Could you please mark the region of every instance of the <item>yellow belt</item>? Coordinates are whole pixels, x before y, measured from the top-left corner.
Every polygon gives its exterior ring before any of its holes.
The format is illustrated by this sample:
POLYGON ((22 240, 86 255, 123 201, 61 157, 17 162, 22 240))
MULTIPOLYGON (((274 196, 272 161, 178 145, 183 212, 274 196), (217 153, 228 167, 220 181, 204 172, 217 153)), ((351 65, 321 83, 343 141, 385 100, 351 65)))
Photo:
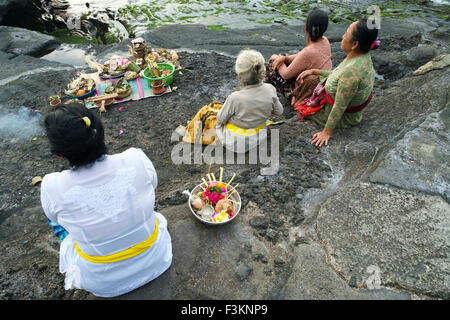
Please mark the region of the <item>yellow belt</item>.
POLYGON ((127 259, 135 256, 145 251, 151 247, 154 243, 157 238, 158 234, 158 223, 155 218, 155 227, 153 232, 146 240, 120 252, 105 256, 100 256, 90 255, 83 252, 79 247, 77 243, 74 244, 74 246, 79 255, 88 261, 95 263, 106 263, 115 262, 127 259))
MULTIPOLYGON (((226 125, 226 129, 231 131, 236 134, 244 136, 251 136, 256 134, 263 128, 267 125, 268 125, 268 123, 264 123, 258 127, 257 128, 249 129, 244 129, 236 126, 230 123, 227 123, 226 125)), ((270 120, 269 123, 271 122, 270 120)))

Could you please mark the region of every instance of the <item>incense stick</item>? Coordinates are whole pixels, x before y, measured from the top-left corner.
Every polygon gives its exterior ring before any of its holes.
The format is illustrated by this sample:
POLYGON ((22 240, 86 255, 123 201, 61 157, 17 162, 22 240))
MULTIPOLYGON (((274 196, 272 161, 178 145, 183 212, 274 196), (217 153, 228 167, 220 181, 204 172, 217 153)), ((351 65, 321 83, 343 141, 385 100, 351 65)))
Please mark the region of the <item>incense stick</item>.
POLYGON ((222 182, 223 174, 223 167, 220 167, 220 175, 219 182, 222 182))
POLYGON ((239 184, 240 183, 236 184, 233 188, 233 191, 227 195, 227 199, 229 199, 232 194, 237 191, 236 188, 239 184))
POLYGON ((212 157, 209 165, 208 174, 210 173, 212 163, 213 159, 212 157))
POLYGON ((231 183, 234 179, 236 175, 234 172, 233 175, 229 182, 226 184, 231 186, 231 183))

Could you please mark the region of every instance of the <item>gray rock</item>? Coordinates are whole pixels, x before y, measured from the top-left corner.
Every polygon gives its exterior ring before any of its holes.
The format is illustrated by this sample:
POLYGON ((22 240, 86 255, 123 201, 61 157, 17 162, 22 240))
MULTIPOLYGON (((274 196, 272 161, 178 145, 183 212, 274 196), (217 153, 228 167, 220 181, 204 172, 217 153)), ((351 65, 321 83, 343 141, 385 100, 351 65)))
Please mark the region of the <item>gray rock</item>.
POLYGON ((269 224, 268 222, 268 218, 264 216, 256 216, 252 218, 251 218, 249 222, 251 226, 257 229, 267 229, 269 224))
POLYGON ((38 12, 33 0, 0 0, 0 24, 5 24, 6 17, 10 21, 14 21, 14 19, 19 17, 22 19, 33 14, 38 12))
POLYGON ((369 288, 378 281, 379 286, 401 288, 434 297, 446 299, 450 298, 450 262, 449 258, 450 242, 450 205, 438 196, 420 195, 407 191, 394 189, 366 183, 361 183, 341 191, 327 200, 320 209, 317 224, 318 233, 327 253, 327 259, 335 271, 349 283, 354 273, 362 275, 358 287, 369 288))
POLYGON ((370 181, 396 186, 404 189, 422 191, 427 193, 438 194, 445 198, 448 202, 450 199, 450 165, 448 159, 450 159, 450 108, 446 107, 442 112, 429 114, 426 119, 420 126, 406 134, 385 157, 370 177, 370 181))
POLYGON ((275 259, 274 262, 275 265, 280 266, 284 265, 286 262, 286 261, 279 257, 275 259))
POLYGON ((235 271, 235 273, 237 277, 240 281, 244 281, 248 279, 248 278, 251 274, 253 270, 252 267, 247 264, 243 263, 239 264, 235 271))
POLYGON ((429 61, 434 58, 437 54, 437 50, 430 46, 418 46, 420 47, 416 47, 409 50, 405 53, 405 59, 403 62, 408 66, 412 66, 416 67, 421 65, 429 61))
POLYGON ((0 51, 11 53, 17 55, 29 55, 38 57, 50 52, 57 48, 62 43, 57 38, 34 31, 32 31, 20 28, 4 26, 0 26, 0 51))
POLYGON ((409 294, 401 293, 396 293, 391 290, 383 288, 379 290, 368 290, 362 291, 353 289, 328 265, 328 261, 325 252, 318 243, 310 245, 300 245, 294 249, 293 255, 296 259, 289 277, 281 289, 280 299, 298 300, 311 299, 342 300, 351 300, 356 299, 360 300, 377 299, 410 299, 409 294))

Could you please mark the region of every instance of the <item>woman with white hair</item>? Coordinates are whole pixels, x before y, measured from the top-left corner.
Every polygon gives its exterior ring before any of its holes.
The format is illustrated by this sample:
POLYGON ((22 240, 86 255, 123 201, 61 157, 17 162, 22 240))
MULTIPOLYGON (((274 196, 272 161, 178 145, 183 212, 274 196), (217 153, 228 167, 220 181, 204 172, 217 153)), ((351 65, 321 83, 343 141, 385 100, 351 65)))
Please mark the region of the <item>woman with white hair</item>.
POLYGON ((245 152, 257 146, 259 142, 266 138, 266 130, 262 130, 266 125, 267 121, 273 116, 278 116, 283 114, 283 108, 277 96, 276 90, 274 86, 264 82, 266 69, 265 64, 265 60, 260 52, 253 50, 242 50, 238 56, 235 65, 235 70, 241 85, 235 92, 228 96, 223 106, 217 105, 209 105, 202 108, 188 125, 183 141, 192 143, 196 142, 194 131, 194 123, 197 121, 202 121, 204 133, 204 125, 209 123, 209 127, 213 127, 215 120, 215 127, 217 136, 225 147, 235 152, 245 152))

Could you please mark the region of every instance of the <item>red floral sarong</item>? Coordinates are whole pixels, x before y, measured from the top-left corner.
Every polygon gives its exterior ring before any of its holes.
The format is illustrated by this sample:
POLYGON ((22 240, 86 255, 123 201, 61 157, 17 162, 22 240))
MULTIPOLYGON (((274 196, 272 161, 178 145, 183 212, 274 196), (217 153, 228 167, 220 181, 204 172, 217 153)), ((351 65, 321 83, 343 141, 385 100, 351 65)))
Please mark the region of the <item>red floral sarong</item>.
MULTIPOLYGON (((325 89, 325 82, 318 85, 315 89, 311 97, 295 104, 294 109, 298 111, 298 115, 299 121, 304 121, 305 116, 311 115, 316 113, 322 109, 323 105, 328 104, 334 105, 334 100, 325 89)), ((364 109, 370 102, 373 96, 373 89, 371 93, 365 102, 359 106, 351 107, 348 106, 345 111, 347 113, 353 113, 358 112, 364 109)))

